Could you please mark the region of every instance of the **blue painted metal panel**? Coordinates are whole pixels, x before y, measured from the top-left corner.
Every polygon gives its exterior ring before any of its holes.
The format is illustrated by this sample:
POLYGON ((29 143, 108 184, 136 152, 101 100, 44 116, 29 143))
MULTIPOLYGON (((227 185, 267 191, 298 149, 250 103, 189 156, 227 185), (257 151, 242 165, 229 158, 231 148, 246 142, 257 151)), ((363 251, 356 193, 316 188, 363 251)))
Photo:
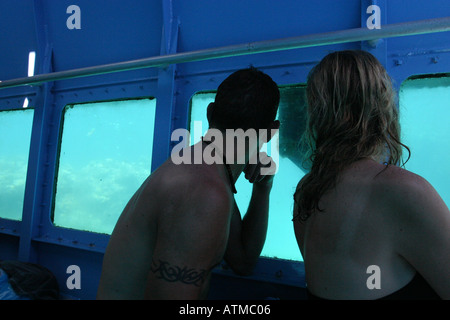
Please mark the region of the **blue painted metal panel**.
POLYGON ((285 0, 278 1, 266 0, 249 0, 245 1, 235 0, 217 2, 207 0, 191 1, 175 0, 174 5, 174 13, 181 18, 179 51, 182 52, 226 45, 236 44, 254 41, 273 39, 359 27, 360 0, 337 1, 333 0, 317 1, 307 1, 285 0))
MULTIPOLYGON (((183 52, 221 46, 258 41, 355 28, 360 28, 360 0, 340 1, 341 5, 336 5, 336 1, 329 0, 323 1, 297 1, 293 0, 271 1, 241 1, 237 0, 225 1, 220 4, 210 1, 203 0, 199 1, 174 1, 175 15, 181 16, 179 48, 179 52, 183 52)), ((323 47, 253 55, 249 56, 229 58, 204 62, 185 64, 179 66, 179 74, 191 74, 199 71, 208 72, 219 69, 236 69, 253 65, 257 67, 261 67, 272 64, 278 64, 282 61, 287 64, 311 61, 317 61, 332 49, 328 46, 323 47)), ((348 46, 333 46, 334 50, 349 47, 348 46)))
MULTIPOLYGON (((172 131, 174 114, 173 113, 175 101, 175 83, 176 65, 171 65, 164 68, 160 68, 158 74, 158 86, 156 110, 156 119, 154 137, 155 142, 158 147, 153 149, 152 164, 152 171, 156 170, 160 165, 166 161, 170 154, 170 145, 169 143, 172 131)), ((177 52, 177 48, 179 31, 179 23, 177 18, 173 16, 173 8, 172 1, 163 1, 163 34, 161 44, 161 55, 173 54, 177 52)))
POLYGON ((11 0, 0 1, 0 28, 1 32, 0 41, 0 80, 10 79, 27 76, 28 64, 28 55, 30 51, 35 51, 37 46, 36 42, 33 9, 33 4, 32 0, 23 0, 19 1, 11 0))
MULTIPOLYGON (((417 0, 408 1, 404 0, 399 0, 395 1, 388 1, 387 6, 387 23, 398 23, 402 22, 443 17, 450 17, 450 2, 438 0, 423 1, 417 0)), ((441 51, 449 54, 450 32, 446 32, 439 34, 430 34, 426 35, 397 38, 387 40, 388 54, 394 55, 409 56, 420 54, 424 54, 428 52, 441 51)), ((428 63, 426 67, 424 73, 428 72, 428 68, 432 65, 428 63)), ((429 72, 433 74, 435 68, 432 68, 429 72)), ((446 69, 441 69, 442 73, 446 69)), ((449 68, 445 71, 448 72, 449 68)), ((412 67, 415 65, 409 65, 412 67)))
POLYGON ((53 45, 55 54, 54 63, 54 70, 58 71, 140 58, 159 55, 159 49, 161 38, 161 2, 136 0, 127 1, 113 0, 79 0, 75 1, 69 0, 43 0, 45 18, 49 26, 49 40, 53 45), (71 14, 65 13, 70 5, 77 5, 80 9, 81 29, 68 29, 66 23, 71 14))

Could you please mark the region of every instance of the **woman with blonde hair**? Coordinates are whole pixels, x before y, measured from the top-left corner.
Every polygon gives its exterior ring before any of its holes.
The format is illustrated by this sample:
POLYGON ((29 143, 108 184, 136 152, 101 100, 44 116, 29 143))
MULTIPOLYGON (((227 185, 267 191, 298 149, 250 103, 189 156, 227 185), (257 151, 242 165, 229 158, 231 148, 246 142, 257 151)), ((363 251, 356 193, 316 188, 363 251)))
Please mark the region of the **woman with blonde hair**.
POLYGON ((374 56, 365 51, 342 51, 329 54, 313 69, 308 78, 307 91, 307 108, 308 122, 304 140, 309 151, 310 171, 299 183, 294 198, 294 228, 298 244, 304 259, 308 294, 310 298, 337 299, 407 299, 450 298, 450 213, 445 203, 431 185, 423 178, 398 166, 403 164, 402 151, 409 148, 401 143, 398 111, 395 92, 387 72, 374 56))

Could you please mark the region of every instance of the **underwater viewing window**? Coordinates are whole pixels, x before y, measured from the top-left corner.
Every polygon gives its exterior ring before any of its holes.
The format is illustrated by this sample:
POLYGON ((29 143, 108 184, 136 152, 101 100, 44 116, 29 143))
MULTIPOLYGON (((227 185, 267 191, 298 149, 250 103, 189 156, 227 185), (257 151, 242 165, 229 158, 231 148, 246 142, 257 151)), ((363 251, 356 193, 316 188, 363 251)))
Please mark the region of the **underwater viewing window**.
POLYGON ((25 110, 12 110, 0 112, 0 218, 3 218, 20 221, 22 217, 23 206, 27 171, 34 109, 27 109, 25 110))
MULTIPOLYGON (((280 103, 277 118, 282 123, 279 132, 267 145, 267 154, 272 155, 278 166, 278 171, 275 176, 270 198, 268 231, 265 245, 262 252, 262 256, 292 260, 303 261, 295 237, 292 220, 293 214, 293 194, 298 183, 305 174, 302 164, 302 156, 298 147, 299 141, 306 125, 305 102, 305 86, 301 85, 280 87, 280 103), (272 154, 276 149, 274 144, 278 144, 278 155, 272 154)), ((191 145, 200 141, 201 137, 208 129, 208 125, 206 113, 207 107, 215 98, 216 92, 201 92, 194 95, 191 100, 190 126, 191 140, 191 145)), ((236 182, 237 193, 235 199, 242 216, 246 213, 251 196, 252 186, 242 174, 236 182)))
POLYGON ((400 119, 402 134, 402 140, 411 150, 411 159, 406 163, 405 168, 425 178, 437 191, 449 208, 450 206, 450 190, 449 186, 450 174, 450 75, 445 75, 433 76, 407 79, 402 85, 399 93, 400 111, 400 119))
POLYGON ((53 217, 53 222, 55 226, 102 233, 111 234, 118 218, 129 200, 151 172, 151 166, 156 103, 154 98, 137 99, 69 105, 65 107, 59 159, 53 217))

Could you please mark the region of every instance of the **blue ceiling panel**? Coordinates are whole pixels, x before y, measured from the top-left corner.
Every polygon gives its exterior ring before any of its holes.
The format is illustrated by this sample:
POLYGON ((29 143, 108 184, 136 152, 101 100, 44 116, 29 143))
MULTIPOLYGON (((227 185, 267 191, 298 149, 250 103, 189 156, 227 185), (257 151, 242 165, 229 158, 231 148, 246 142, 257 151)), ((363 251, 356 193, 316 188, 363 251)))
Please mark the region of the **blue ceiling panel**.
MULTIPOLYGON (((429 19, 441 18, 450 16, 450 1, 446 0, 398 0, 392 1, 387 2, 387 23, 391 24, 395 23, 399 23, 429 19)), ((388 40, 390 52, 405 52, 408 54, 411 52, 423 52, 428 51, 431 47, 435 50, 440 48, 447 48, 450 41, 450 32, 439 33, 413 36, 401 37, 388 40)))
POLYGON ((344 5, 338 5, 339 1, 334 0, 314 1, 282 0, 278 1, 268 0, 230 0, 223 2, 218 6, 217 1, 203 0, 176 0, 173 2, 175 15, 181 17, 179 51, 183 52, 227 45, 297 36, 353 28, 359 28, 361 24, 360 14, 361 6, 360 0, 346 0, 344 5))
POLYGON ((44 0, 43 3, 46 21, 49 27, 49 41, 53 46, 54 57, 53 64, 54 71, 58 71, 130 60, 159 55, 161 42, 162 24, 162 14, 161 1, 123 0, 76 0, 44 0), (80 13, 80 29, 68 29, 66 20, 70 22, 73 11, 66 12, 69 5, 77 5, 80 13))
POLYGON ((28 68, 28 56, 30 51, 35 51, 37 46, 36 42, 34 17, 32 0, 1 0, 0 6, 0 80, 7 80, 27 76, 28 68))

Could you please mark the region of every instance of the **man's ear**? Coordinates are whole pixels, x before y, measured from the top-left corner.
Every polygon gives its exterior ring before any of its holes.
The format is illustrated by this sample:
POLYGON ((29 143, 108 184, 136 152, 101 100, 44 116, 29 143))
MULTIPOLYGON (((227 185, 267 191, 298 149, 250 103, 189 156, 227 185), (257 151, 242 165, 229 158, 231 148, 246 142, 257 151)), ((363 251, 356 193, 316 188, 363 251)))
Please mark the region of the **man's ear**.
POLYGON ((281 125, 279 120, 274 120, 270 125, 268 129, 268 138, 267 142, 269 142, 278 131, 281 125))
POLYGON ((208 105, 207 110, 207 118, 209 125, 210 127, 211 125, 212 109, 214 107, 214 103, 212 102, 208 105))

